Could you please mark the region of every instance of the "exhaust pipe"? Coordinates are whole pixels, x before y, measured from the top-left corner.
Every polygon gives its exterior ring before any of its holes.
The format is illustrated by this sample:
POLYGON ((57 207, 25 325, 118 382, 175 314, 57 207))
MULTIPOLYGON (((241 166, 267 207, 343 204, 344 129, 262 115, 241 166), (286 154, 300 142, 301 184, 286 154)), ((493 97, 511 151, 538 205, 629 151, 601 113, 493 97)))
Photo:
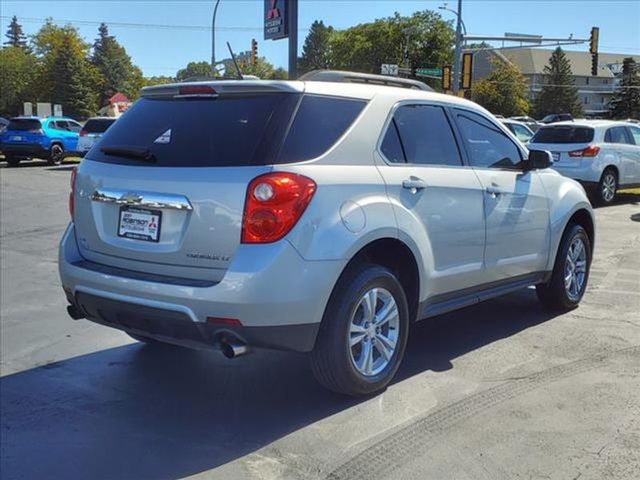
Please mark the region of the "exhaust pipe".
POLYGON ((82 311, 78 309, 76 305, 71 304, 67 306, 67 312, 70 317, 74 320, 77 320, 85 318, 85 314, 81 312, 82 311))
POLYGON ((221 344, 221 349, 224 356, 230 359, 243 355, 249 352, 249 348, 246 344, 232 341, 231 342, 223 341, 221 344))

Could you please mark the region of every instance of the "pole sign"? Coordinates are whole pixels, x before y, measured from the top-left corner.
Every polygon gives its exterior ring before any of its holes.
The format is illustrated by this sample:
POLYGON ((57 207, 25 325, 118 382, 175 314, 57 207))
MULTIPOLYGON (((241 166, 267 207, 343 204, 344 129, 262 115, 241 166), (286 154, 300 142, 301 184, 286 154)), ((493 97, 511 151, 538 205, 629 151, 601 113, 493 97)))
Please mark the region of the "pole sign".
POLYGON ((467 90, 471 88, 472 82, 473 55, 473 53, 468 52, 463 54, 462 63, 462 89, 467 90))
POLYGON ((288 0, 264 0, 264 40, 274 40, 287 38, 289 33, 288 29, 287 6, 288 0))

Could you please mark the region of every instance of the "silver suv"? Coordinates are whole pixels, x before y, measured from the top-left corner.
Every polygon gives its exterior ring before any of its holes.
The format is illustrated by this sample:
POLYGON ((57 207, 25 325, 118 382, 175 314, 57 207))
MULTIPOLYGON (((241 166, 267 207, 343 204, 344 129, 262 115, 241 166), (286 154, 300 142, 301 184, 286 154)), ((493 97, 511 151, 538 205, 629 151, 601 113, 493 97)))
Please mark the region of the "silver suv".
POLYGON ((567 309, 578 305, 586 288, 594 239, 594 216, 582 186, 550 169, 550 153, 529 151, 487 111, 467 100, 420 90, 379 85, 304 81, 220 81, 145 88, 139 101, 107 131, 101 142, 90 150, 72 180, 70 207, 72 220, 61 242, 58 265, 70 315, 120 329, 141 341, 220 349, 230 358, 260 347, 310 353, 313 372, 321 383, 333 390, 355 396, 382 390, 394 376, 402 359, 411 323, 535 284, 540 301, 552 308, 567 309))
POLYGON ((593 196, 596 202, 603 204, 610 204, 614 201, 618 188, 640 186, 640 126, 627 122, 595 120, 597 121, 582 120, 558 123, 540 128, 530 141, 530 148, 548 150, 552 152, 554 163, 553 168, 562 174, 580 181, 593 196))

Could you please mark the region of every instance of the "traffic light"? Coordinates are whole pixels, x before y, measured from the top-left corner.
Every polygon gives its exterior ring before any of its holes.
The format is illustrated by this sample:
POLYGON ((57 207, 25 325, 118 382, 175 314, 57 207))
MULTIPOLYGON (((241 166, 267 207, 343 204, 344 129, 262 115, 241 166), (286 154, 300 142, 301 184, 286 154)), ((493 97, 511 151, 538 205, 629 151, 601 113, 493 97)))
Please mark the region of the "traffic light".
POLYGON ((471 88, 472 80, 472 73, 473 53, 468 52, 463 54, 462 63, 462 89, 467 90, 471 88))
POLYGON ((258 57, 258 42, 254 39, 251 40, 250 59, 250 64, 254 66, 258 57))
POLYGON ((592 27, 590 37, 590 50, 589 50, 592 55, 597 55, 598 51, 599 29, 598 27, 592 27))
POLYGON ((599 31, 599 27, 592 27, 590 37, 590 48, 589 50, 592 56, 592 65, 591 72, 592 76, 597 76, 598 70, 598 49, 599 31))
POLYGON ((442 70, 442 90, 447 91, 451 90, 451 66, 444 66, 442 70))
POLYGON ((593 76, 597 76, 598 72, 598 53, 593 53, 592 56, 591 75, 593 76))

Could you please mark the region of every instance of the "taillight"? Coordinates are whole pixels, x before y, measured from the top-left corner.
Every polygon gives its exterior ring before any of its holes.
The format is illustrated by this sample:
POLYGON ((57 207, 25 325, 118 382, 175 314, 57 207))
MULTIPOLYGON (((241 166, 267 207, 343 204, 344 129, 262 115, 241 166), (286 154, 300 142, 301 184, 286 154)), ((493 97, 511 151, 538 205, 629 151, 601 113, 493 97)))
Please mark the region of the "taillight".
POLYGON ((208 85, 186 85, 179 88, 179 96, 213 96, 217 95, 216 90, 212 87, 208 85))
POLYGON ((87 135, 87 131, 85 129, 81 129, 78 136, 83 137, 87 135))
POLYGON ((75 207, 74 203, 75 185, 76 177, 77 173, 77 169, 75 166, 71 171, 70 182, 69 205, 69 211, 72 222, 74 218, 74 213, 75 207))
POLYGON ((584 149, 569 152, 569 156, 572 157, 593 157, 597 156, 600 150, 599 146, 594 145, 590 145, 584 149))
POLYGON ((283 172, 274 172, 257 177, 250 182, 247 192, 243 217, 241 242, 246 243, 267 243, 274 242, 284 237, 295 225, 307 207, 316 190, 316 183, 311 179, 301 175, 283 172))

